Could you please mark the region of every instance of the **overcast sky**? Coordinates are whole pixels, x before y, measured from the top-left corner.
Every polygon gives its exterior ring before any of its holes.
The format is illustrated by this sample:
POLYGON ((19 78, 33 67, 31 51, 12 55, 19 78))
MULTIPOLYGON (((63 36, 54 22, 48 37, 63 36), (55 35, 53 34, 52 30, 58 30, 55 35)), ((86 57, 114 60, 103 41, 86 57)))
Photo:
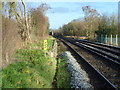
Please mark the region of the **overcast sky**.
MULTIPOLYGON (((116 14, 117 16, 118 10, 118 2, 47 2, 47 4, 53 9, 48 10, 46 14, 47 17, 48 15, 50 26, 50 28, 54 29, 58 29, 61 26, 68 23, 73 20, 79 18, 83 18, 84 16, 84 12, 83 14, 82 7, 84 6, 88 6, 88 5, 95 9, 102 15, 104 13, 108 14, 109 15, 116 14)), ((42 2, 29 2, 27 3, 28 7, 32 7, 34 8, 38 7, 41 3, 42 2)))

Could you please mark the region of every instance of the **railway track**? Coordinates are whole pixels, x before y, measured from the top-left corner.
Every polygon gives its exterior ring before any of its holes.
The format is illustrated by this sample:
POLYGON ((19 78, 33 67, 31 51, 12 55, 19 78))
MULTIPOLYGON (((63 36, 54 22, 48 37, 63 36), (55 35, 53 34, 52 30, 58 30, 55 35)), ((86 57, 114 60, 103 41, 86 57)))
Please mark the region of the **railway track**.
MULTIPOLYGON (((120 68, 117 66, 119 66, 119 62, 117 61, 112 60, 114 58, 111 58, 107 56, 107 58, 103 56, 100 56, 104 53, 100 54, 100 52, 96 52, 93 51, 93 47, 94 48, 91 43, 90 45, 87 43, 86 45, 85 43, 83 40, 84 43, 80 43, 83 42, 78 40, 74 40, 66 39, 64 37, 64 41, 62 38, 62 42, 70 48, 72 48, 70 49, 78 55, 78 57, 82 58, 82 60, 86 63, 85 67, 86 66, 88 70, 89 67, 91 72, 92 71, 95 75, 96 76, 98 77, 99 81, 101 81, 106 85, 103 85, 103 87, 116 90, 119 89, 120 89, 120 75, 119 77, 120 73, 120 68), (95 59, 87 57, 89 55, 91 55, 89 54, 93 55, 92 57, 96 56, 96 54, 96 53, 99 53, 97 54, 98 59, 97 57, 95 61, 94 59, 95 59), (88 55, 86 54, 86 52, 84 52, 86 51, 82 52, 82 49, 84 49, 89 51, 88 55), (82 55, 81 52, 87 55, 86 56, 82 55), (83 48, 80 50, 78 50, 79 48, 83 48), (90 47, 92 46, 92 48, 89 48, 90 47), (88 44, 89 46, 88 48, 88 44), (76 50, 76 46, 77 48, 76 50), (92 54, 94 53, 95 53, 95 54, 92 54), (111 63, 111 59, 112 61, 111 63), (109 60, 106 60, 107 59, 109 60), (109 61, 110 60, 110 63, 109 61)), ((98 47, 102 48, 99 46, 98 46, 98 47)), ((106 52, 108 49, 107 47, 107 49, 106 52)), ((113 48, 112 51, 114 50, 113 48)), ((110 48, 109 50, 111 50, 110 48)))
POLYGON ((105 58, 113 63, 118 64, 116 65, 120 66, 120 48, 118 47, 114 47, 107 45, 102 44, 94 42, 92 42, 84 40, 73 39, 63 38, 66 40, 72 43, 78 45, 76 46, 82 47, 88 50, 101 56, 105 58))

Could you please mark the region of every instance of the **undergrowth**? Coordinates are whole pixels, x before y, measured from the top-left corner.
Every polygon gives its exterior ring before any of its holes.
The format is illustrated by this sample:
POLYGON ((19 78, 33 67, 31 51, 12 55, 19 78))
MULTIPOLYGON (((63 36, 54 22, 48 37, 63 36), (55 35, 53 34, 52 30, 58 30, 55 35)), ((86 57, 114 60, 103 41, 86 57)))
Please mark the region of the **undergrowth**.
POLYGON ((64 58, 60 57, 58 60, 58 67, 57 80, 57 88, 70 88, 70 81, 71 75, 69 71, 68 72, 67 64, 66 60, 64 58))
POLYGON ((58 54, 57 67, 56 80, 56 87, 59 88, 70 88, 70 86, 71 74, 68 70, 68 66, 67 61, 65 58, 64 59, 62 55, 67 49, 63 44, 63 43, 58 41, 58 54))
MULTIPOLYGON (((56 62, 55 58, 53 58, 48 55, 45 56, 45 53, 43 49, 42 48, 43 43, 39 43, 35 44, 30 44, 23 48, 18 50, 17 51, 15 55, 16 58, 22 60, 19 62, 17 62, 13 64, 11 64, 7 67, 3 69, 1 73, 2 73, 2 88, 51 88, 53 87, 52 84, 56 68, 56 62)), ((52 49, 49 48, 53 45, 54 41, 53 38, 52 40, 48 40, 48 51, 52 49)))

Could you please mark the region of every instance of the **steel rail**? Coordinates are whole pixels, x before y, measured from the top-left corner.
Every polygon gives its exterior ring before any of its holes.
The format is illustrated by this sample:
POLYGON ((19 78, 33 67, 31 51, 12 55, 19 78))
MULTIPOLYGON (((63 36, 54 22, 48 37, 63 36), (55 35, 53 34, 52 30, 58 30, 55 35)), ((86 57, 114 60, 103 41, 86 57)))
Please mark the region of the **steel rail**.
POLYGON ((90 68, 95 72, 98 77, 99 75, 100 80, 104 81, 104 83, 106 83, 108 85, 109 89, 114 90, 118 90, 116 86, 113 84, 103 75, 95 68, 93 67, 95 66, 93 66, 81 55, 73 48, 64 41, 65 40, 59 39, 60 40, 67 46, 76 54, 78 54, 76 55, 80 57, 78 58, 80 58, 87 64, 88 68, 90 68))
POLYGON ((112 49, 116 50, 118 51, 113 51, 120 54, 120 47, 118 47, 110 45, 97 42, 93 42, 91 41, 78 39, 74 39, 74 40, 78 41, 82 42, 80 41, 90 43, 100 46, 106 47, 112 49))
POLYGON ((112 50, 110 46, 109 48, 107 47, 102 46, 92 43, 91 41, 91 43, 79 41, 81 43, 87 44, 87 45, 95 47, 101 49, 105 51, 110 52, 116 55, 119 55, 120 57, 120 52, 113 49, 112 47, 112 50))
POLYGON ((74 43, 76 42, 72 40, 67 38, 62 38, 64 39, 75 45, 76 45, 85 49, 91 51, 91 52, 96 54, 102 57, 108 59, 106 60, 110 61, 115 64, 119 66, 120 66, 120 60, 118 58, 111 56, 106 53, 101 52, 98 50, 91 48, 79 43, 80 44, 76 43, 74 43))
POLYGON ((104 56, 108 56, 107 57, 112 59, 119 63, 120 63, 120 57, 116 55, 115 55, 112 53, 107 52, 100 49, 93 47, 95 46, 90 46, 82 43, 78 43, 81 44, 83 46, 93 50, 104 55, 104 56))

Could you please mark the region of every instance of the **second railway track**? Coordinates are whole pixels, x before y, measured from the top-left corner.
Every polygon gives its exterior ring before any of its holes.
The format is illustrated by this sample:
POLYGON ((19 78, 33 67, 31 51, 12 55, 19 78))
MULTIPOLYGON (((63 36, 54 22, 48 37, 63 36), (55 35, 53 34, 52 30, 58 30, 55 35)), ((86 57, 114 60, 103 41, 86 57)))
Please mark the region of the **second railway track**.
POLYGON ((78 45, 76 46, 82 47, 89 50, 90 51, 99 55, 114 63, 118 65, 119 67, 120 65, 120 48, 118 47, 114 47, 102 44, 88 41, 84 40, 73 39, 63 38, 66 40, 72 43, 78 45))
POLYGON ((98 77, 99 75, 99 79, 103 81, 109 88, 109 89, 113 88, 111 89, 120 89, 120 67, 114 63, 113 64, 109 62, 106 61, 108 60, 104 60, 107 58, 101 57, 100 56, 90 52, 89 50, 85 50, 85 49, 79 46, 74 44, 74 43, 64 41, 66 40, 61 40, 66 44, 68 44, 66 45, 73 49, 73 51, 77 53, 81 58, 82 55, 83 60, 84 58, 88 65, 89 63, 90 65, 90 66, 87 67, 89 68, 91 66, 92 70, 93 68, 95 72, 96 70, 98 77))

